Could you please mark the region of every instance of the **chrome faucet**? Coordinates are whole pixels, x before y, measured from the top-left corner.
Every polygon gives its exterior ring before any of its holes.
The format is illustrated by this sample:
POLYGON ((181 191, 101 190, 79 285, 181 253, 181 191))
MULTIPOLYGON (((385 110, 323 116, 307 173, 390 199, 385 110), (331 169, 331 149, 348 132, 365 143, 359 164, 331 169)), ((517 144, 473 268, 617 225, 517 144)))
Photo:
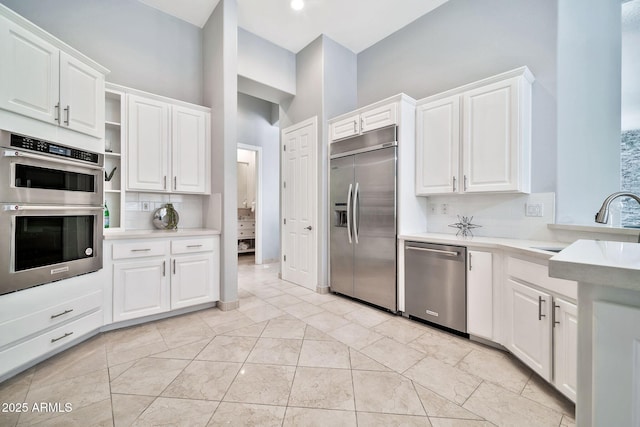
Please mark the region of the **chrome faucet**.
POLYGON ((640 196, 636 194, 628 192, 617 192, 608 196, 603 203, 600 209, 596 214, 595 219, 596 222, 605 224, 608 222, 609 212, 609 207, 612 202, 616 199, 620 197, 629 197, 635 199, 640 205, 640 196))

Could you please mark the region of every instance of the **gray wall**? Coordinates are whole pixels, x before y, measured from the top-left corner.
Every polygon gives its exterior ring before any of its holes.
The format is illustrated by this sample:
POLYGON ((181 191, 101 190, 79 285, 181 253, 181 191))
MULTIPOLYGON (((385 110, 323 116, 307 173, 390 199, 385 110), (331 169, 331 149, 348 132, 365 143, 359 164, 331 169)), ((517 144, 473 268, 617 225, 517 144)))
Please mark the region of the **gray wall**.
POLYGON ((202 33, 199 28, 147 6, 135 0, 57 0, 53 1, 33 0, 0 0, 5 5, 112 71, 106 76, 107 81, 197 104, 202 104, 202 33))
MULTIPOLYGON (((296 93, 296 58, 295 54, 272 43, 241 28, 238 28, 238 74, 245 89, 250 86, 244 84, 247 80, 261 85, 264 90, 270 89, 286 97, 290 97, 296 93)), ((252 93, 250 88, 245 93, 256 96, 264 97, 265 94, 252 93)), ((277 99, 268 99, 272 102, 277 99)))
POLYGON ((591 0, 586 8, 583 0, 560 0, 559 4, 558 25, 558 145, 557 222, 562 223, 594 224, 594 215, 607 195, 620 190, 621 59, 621 10, 619 2, 608 0, 591 0))
POLYGON ((238 300, 237 289, 237 131, 237 0, 221 0, 203 28, 204 62, 204 103, 212 109, 211 132, 212 141, 211 184, 212 194, 205 207, 205 227, 221 227, 222 232, 220 253, 221 285, 221 308, 235 308, 235 304, 238 300))
POLYGON ((362 52, 358 56, 358 105, 363 106, 400 92, 418 99, 524 65, 529 67, 537 79, 533 88, 533 108, 532 155, 533 175, 532 190, 536 192, 555 191, 556 164, 555 157, 556 145, 556 46, 557 0, 532 1, 528 0, 450 0, 435 10, 362 52))
POLYGON ((262 147, 262 169, 260 173, 262 181, 262 203, 261 207, 262 215, 262 255, 264 261, 273 260, 279 260, 280 254, 280 217, 279 204, 273 202, 279 198, 279 180, 280 174, 279 159, 279 127, 271 124, 271 103, 251 96, 239 93, 238 100, 237 143, 262 147))

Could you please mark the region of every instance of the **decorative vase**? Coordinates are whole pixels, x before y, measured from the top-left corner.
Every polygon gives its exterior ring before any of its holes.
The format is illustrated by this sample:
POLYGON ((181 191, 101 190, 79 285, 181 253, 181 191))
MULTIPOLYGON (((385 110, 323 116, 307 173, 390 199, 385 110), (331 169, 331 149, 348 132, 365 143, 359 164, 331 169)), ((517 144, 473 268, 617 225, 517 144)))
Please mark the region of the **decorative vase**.
POLYGON ((179 221, 179 215, 171 203, 167 203, 164 207, 159 208, 154 212, 153 219, 153 224, 156 228, 166 230, 177 230, 177 226, 179 221))

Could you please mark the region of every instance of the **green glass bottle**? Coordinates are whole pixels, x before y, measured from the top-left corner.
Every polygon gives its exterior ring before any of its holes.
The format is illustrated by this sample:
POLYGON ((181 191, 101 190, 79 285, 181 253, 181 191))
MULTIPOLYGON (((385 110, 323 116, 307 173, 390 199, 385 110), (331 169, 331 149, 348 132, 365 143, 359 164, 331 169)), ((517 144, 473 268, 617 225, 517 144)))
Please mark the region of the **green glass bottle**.
POLYGON ((104 209, 104 228, 109 228, 110 224, 109 210, 106 203, 105 202, 104 209))

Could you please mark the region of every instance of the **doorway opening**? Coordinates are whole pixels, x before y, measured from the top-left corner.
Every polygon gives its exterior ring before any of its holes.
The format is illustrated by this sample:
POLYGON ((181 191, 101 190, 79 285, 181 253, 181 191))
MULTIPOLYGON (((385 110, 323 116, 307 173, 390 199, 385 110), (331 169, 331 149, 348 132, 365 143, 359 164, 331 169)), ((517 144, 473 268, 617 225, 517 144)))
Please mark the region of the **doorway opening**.
POLYGON ((243 144, 238 144, 237 155, 237 175, 238 233, 238 258, 240 264, 263 264, 262 245, 262 178, 262 147, 243 144))

